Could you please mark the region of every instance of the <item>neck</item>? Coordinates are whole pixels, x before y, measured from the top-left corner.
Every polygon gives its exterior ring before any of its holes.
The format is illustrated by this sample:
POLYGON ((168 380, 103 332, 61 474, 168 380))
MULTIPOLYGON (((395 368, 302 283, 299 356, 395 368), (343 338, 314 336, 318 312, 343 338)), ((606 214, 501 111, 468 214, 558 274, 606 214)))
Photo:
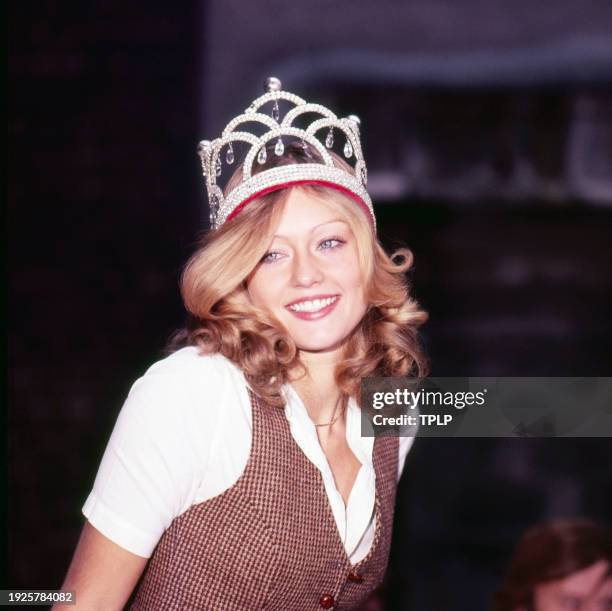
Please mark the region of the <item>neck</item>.
POLYGON ((334 379, 334 374, 335 368, 340 359, 340 351, 338 348, 336 351, 320 353, 312 352, 300 351, 299 356, 306 369, 308 378, 317 386, 322 385, 328 387, 335 384, 334 379))
POLYGON ((334 376, 335 368, 341 357, 341 349, 330 352, 321 353, 301 351, 300 358, 306 370, 305 375, 292 379, 292 385, 301 397, 312 420, 316 423, 327 422, 331 420, 335 405, 340 395, 334 376))

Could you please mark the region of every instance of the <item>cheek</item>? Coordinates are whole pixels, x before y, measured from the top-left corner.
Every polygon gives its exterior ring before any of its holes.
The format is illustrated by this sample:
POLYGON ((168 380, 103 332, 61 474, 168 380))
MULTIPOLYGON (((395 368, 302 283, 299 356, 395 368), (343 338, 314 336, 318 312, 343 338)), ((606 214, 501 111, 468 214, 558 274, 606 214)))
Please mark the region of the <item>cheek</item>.
POLYGON ((247 284, 247 290, 251 303, 256 306, 261 307, 265 304, 263 302, 265 294, 263 291, 264 282, 263 284, 260 273, 255 273, 250 279, 247 284))
POLYGON ((344 263, 338 266, 336 276, 339 282, 344 286, 345 290, 350 291, 355 299, 363 299, 365 291, 363 276, 361 272, 359 261, 356 256, 345 259, 344 263))
POLYGON ((247 286, 251 302, 256 306, 261 308, 268 309, 272 307, 279 299, 279 279, 273 274, 267 273, 260 268, 252 277, 247 286))

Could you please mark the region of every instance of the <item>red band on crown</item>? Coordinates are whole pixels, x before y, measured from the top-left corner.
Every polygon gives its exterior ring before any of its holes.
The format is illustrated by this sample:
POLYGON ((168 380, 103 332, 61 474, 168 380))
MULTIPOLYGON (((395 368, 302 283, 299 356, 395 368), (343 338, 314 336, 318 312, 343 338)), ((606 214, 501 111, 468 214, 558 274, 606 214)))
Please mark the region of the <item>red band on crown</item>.
POLYGON ((301 185, 313 184, 328 187, 339 191, 352 199, 359 205, 366 214, 373 227, 374 225, 374 220, 371 212, 369 208, 361 198, 351 191, 335 183, 319 180, 298 180, 279 184, 268 187, 252 195, 237 206, 226 218, 226 222, 231 220, 249 203, 267 194, 290 187, 301 185))

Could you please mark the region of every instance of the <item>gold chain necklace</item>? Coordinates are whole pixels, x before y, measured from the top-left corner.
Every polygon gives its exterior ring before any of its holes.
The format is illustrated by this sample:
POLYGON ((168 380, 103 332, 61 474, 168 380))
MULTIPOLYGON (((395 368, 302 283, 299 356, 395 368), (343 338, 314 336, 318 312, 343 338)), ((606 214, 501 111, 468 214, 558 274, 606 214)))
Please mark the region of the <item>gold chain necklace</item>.
POLYGON ((340 395, 335 405, 334 409, 332 413, 332 420, 329 422, 316 424, 315 422, 314 426, 317 427, 330 426, 334 424, 338 419, 340 415, 340 413, 334 417, 334 415, 336 412, 341 399, 342 395, 340 395))

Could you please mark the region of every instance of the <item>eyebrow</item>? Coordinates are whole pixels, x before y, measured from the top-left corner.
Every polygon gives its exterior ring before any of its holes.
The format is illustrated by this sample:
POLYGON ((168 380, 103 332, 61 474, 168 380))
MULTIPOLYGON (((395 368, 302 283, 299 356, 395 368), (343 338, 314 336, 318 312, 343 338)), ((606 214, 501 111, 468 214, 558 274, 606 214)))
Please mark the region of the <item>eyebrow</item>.
MULTIPOLYGON (((310 229, 309 233, 312 233, 321 227, 330 224, 340 222, 348 226, 348 223, 342 219, 332 219, 334 220, 327 221, 323 223, 321 223, 315 226, 310 229)), ((272 237, 275 238, 281 238, 283 239, 287 237, 280 234, 276 234, 272 237)))

